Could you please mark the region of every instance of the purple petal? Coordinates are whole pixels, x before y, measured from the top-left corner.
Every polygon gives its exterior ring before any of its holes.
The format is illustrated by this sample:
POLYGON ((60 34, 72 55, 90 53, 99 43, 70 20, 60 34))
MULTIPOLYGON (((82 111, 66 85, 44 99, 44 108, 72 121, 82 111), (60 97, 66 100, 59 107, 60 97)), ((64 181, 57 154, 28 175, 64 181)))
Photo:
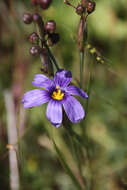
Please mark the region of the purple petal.
POLYGON ((28 92, 24 94, 22 101, 23 105, 24 103, 24 108, 29 108, 33 107, 38 106, 47 102, 50 100, 50 95, 49 97, 48 91, 41 89, 36 89, 34 90, 28 91, 28 92))
POLYGON ((51 89, 49 88, 54 84, 53 81, 44 75, 42 74, 36 74, 34 78, 34 81, 32 83, 34 86, 43 88, 47 89, 51 89))
POLYGON ((61 125, 62 121, 62 104, 59 102, 54 100, 50 100, 47 107, 46 115, 48 119, 51 123, 57 127, 59 127, 61 125))
POLYGON ((70 96, 68 96, 67 95, 66 100, 63 101, 63 106, 66 113, 71 122, 76 123, 83 119, 85 115, 84 109, 83 108, 79 101, 77 101, 74 97, 70 96))
POLYGON ((67 92, 71 95, 76 95, 84 98, 88 98, 88 95, 81 89, 75 86, 69 86, 66 88, 66 92, 67 92))
POLYGON ((72 75, 70 71, 64 70, 60 69, 62 70, 60 70, 57 72, 56 73, 54 77, 54 80, 55 84, 59 86, 65 88, 63 87, 67 87, 69 83, 70 83, 72 79, 72 75))

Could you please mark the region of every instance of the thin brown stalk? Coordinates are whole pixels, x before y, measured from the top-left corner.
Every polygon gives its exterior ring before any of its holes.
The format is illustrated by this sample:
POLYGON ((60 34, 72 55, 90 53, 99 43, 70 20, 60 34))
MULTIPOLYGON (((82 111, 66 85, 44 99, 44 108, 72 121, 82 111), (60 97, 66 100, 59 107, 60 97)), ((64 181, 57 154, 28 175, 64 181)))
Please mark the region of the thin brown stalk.
POLYGON ((16 125, 15 107, 13 97, 11 91, 5 91, 4 94, 5 104, 7 116, 7 126, 8 140, 8 144, 7 148, 9 149, 9 158, 10 176, 10 189, 13 190, 19 190, 19 171, 18 167, 17 150, 18 149, 17 145, 13 146, 18 139, 16 125))

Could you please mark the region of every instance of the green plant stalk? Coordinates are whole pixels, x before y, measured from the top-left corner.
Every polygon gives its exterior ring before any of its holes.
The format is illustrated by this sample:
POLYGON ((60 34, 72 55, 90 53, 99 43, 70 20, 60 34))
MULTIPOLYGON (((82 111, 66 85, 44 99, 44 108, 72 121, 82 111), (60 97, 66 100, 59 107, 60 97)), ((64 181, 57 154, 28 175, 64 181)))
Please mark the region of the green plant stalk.
POLYGON ((88 145, 85 139, 86 138, 83 138, 75 132, 72 128, 71 124, 68 119, 67 117, 64 117, 63 121, 63 125, 65 129, 68 134, 68 135, 71 140, 73 150, 77 163, 78 168, 79 170, 80 176, 84 185, 84 188, 87 188, 87 182, 82 173, 81 163, 79 158, 80 158, 78 150, 78 146, 80 148, 84 148, 87 160, 89 159, 89 156, 87 151, 88 147, 88 145))
POLYGON ((43 42, 45 47, 47 50, 50 58, 54 64, 58 72, 59 69, 60 71, 60 69, 55 58, 50 49, 46 43, 47 42, 43 42))
POLYGON ((81 51, 80 54, 80 88, 84 87, 83 86, 83 73, 84 59, 84 51, 81 51))
POLYGON ((91 174, 90 185, 90 189, 92 188, 93 184, 92 171, 90 162, 91 158, 90 153, 90 143, 91 143, 89 138, 86 133, 85 129, 87 125, 87 120, 89 105, 89 103, 91 95, 91 90, 93 83, 93 75, 92 71, 93 67, 93 61, 90 65, 89 79, 88 84, 87 91, 88 97, 85 108, 86 115, 83 123, 82 130, 82 134, 83 134, 82 138, 85 139, 86 147, 86 156, 88 161, 89 169, 91 174))
MULTIPOLYGON (((88 98, 85 105, 85 115, 84 122, 80 125, 82 125, 82 138, 84 139, 85 137, 87 147, 89 147, 89 142, 87 141, 89 141, 87 136, 86 133, 85 128, 86 130, 87 122, 87 118, 89 105, 91 94, 90 96, 92 86, 93 84, 93 80, 92 71, 93 63, 91 63, 90 66, 89 78, 87 90, 88 98)), ((88 151, 87 149, 87 154, 89 154, 88 151)))
MULTIPOLYGON (((72 150, 72 152, 74 156, 75 161, 77 162, 78 169, 81 176, 82 178, 81 169, 81 162, 80 161, 78 151, 79 153, 77 146, 77 142, 75 140, 74 136, 70 135, 70 133, 68 133, 67 129, 66 132, 69 138, 71 144, 72 150)), ((64 127, 66 128, 65 125, 64 127)))
POLYGON ((82 188, 78 181, 71 170, 68 165, 65 161, 65 159, 64 159, 62 154, 58 148, 54 141, 53 140, 54 147, 58 156, 59 159, 62 165, 66 172, 71 178, 73 182, 77 188, 78 190, 82 190, 82 188))
POLYGON ((81 154, 79 154, 82 148, 84 148, 85 151, 86 149, 86 147, 85 140, 72 129, 72 125, 66 115, 64 111, 63 118, 63 126, 68 136, 71 143, 72 151, 72 152, 74 156, 74 158, 77 164, 78 169, 82 182, 84 186, 85 189, 87 187, 87 183, 83 175, 82 170, 82 164, 80 159, 81 154))
POLYGON ((83 175, 82 170, 82 166, 80 165, 82 165, 81 161, 80 157, 81 159, 80 155, 81 156, 79 147, 79 143, 78 145, 74 138, 73 136, 72 138, 73 150, 74 150, 76 162, 77 162, 78 168, 82 181, 84 185, 84 187, 87 187, 87 183, 86 180, 83 175))
POLYGON ((42 20, 40 20, 41 22, 38 22, 36 26, 37 26, 37 31, 39 35, 41 42, 42 48, 43 46, 44 45, 48 52, 49 57, 52 63, 54 63, 55 67, 56 67, 57 71, 60 70, 60 69, 53 54, 52 53, 45 40, 44 39, 44 30, 42 25, 42 20))
MULTIPOLYGON (((90 71, 90 74, 88 86, 87 92, 88 96, 88 99, 86 105, 86 117, 88 113, 88 109, 90 98, 90 94, 93 82, 93 77, 90 71)), ((85 117, 85 119, 86 119, 86 118, 85 117)))

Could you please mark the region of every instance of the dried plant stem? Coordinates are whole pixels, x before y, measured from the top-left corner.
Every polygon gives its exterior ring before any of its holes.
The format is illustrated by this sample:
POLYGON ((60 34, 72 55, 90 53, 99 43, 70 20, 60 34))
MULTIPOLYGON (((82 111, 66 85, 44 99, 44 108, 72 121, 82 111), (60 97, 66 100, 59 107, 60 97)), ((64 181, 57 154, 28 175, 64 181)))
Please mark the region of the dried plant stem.
POLYGON ((80 86, 82 89, 83 83, 83 74, 84 58, 84 52, 85 46, 87 39, 87 28, 86 21, 87 15, 82 15, 80 19, 78 30, 78 45, 80 56, 80 86))
POLYGON ((88 0, 81 0, 81 3, 84 8, 87 6, 88 0))
POLYGON ((5 91, 4 93, 5 103, 7 115, 7 126, 8 140, 8 144, 10 145, 10 149, 8 146, 9 152, 9 158, 10 174, 10 189, 13 190, 19 190, 19 172, 18 167, 17 150, 18 148, 15 144, 15 147, 13 146, 18 139, 16 125, 15 110, 14 103, 12 95, 13 94, 9 91, 5 91))

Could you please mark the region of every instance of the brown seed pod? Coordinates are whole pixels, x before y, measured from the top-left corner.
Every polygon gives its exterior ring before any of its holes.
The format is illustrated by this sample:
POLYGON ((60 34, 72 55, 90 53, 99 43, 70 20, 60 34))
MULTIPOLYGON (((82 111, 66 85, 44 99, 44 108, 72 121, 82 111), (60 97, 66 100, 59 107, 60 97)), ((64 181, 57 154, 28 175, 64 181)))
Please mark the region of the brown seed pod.
POLYGON ((42 9, 48 9, 52 1, 53 0, 39 0, 39 4, 42 9))
POLYGON ((41 51, 41 50, 40 46, 36 45, 34 46, 32 46, 29 51, 31 55, 36 56, 34 55, 39 55, 41 51))
POLYGON ((24 13, 23 17, 22 18, 23 22, 26 24, 31 24, 33 20, 32 17, 33 16, 29 13, 24 13))
POLYGON ((39 37, 37 33, 35 32, 34 32, 30 34, 28 38, 29 42, 34 43, 38 41, 39 39, 39 37))
POLYGON ((87 13, 90 14, 95 10, 96 3, 92 1, 88 1, 87 8, 87 13))
POLYGON ((56 24, 55 21, 51 20, 50 20, 46 22, 44 28, 46 32, 50 34, 54 33, 56 28, 56 24))
POLYGON ((34 13, 33 16, 33 21, 36 22, 42 17, 37 13, 34 13))
POLYGON ((76 12, 78 15, 82 15, 84 11, 84 9, 80 3, 76 8, 76 12))
POLYGON ((32 5, 35 6, 39 4, 38 0, 31 0, 32 5))

